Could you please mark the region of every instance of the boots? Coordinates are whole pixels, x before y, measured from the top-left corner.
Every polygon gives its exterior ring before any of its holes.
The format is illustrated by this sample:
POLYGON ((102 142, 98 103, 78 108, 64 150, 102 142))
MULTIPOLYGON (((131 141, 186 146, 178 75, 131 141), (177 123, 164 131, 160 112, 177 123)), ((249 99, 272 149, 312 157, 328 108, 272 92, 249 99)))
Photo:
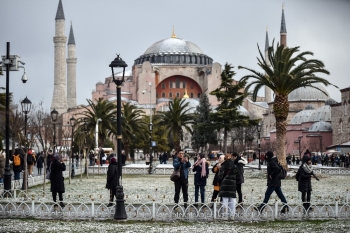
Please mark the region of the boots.
POLYGON ((289 210, 287 205, 284 205, 281 211, 281 214, 286 214, 289 210))
POLYGON ((305 214, 307 214, 308 208, 308 203, 303 203, 304 213, 305 214))
POLYGON ((65 205, 61 200, 59 204, 63 209, 65 206, 65 205))
POLYGON ((113 200, 108 202, 110 203, 106 206, 108 207, 112 207, 114 203, 113 204, 113 200))

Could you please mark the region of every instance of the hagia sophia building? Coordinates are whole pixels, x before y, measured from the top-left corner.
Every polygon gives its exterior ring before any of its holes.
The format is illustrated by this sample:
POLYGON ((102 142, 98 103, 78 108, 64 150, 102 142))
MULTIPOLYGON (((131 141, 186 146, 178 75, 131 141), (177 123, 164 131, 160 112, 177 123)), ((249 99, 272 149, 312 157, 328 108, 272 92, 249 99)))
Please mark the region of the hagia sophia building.
MULTIPOLYGON (((159 111, 167 111, 168 102, 176 97, 185 99, 194 109, 199 103, 199 99, 203 94, 207 95, 213 108, 219 104, 215 96, 208 94, 213 90, 217 88, 221 82, 222 65, 216 62, 199 47, 195 43, 179 38, 173 29, 170 37, 156 42, 146 49, 144 53, 135 59, 132 69, 125 72, 125 81, 122 87, 122 101, 131 103, 149 114, 150 109, 155 109, 159 111)), ((299 144, 301 151, 308 149, 312 151, 326 151, 329 146, 335 149, 348 151, 350 118, 346 119, 337 108, 346 108, 350 103, 350 88, 341 90, 343 103, 338 103, 330 98, 324 86, 318 85, 325 93, 310 87, 300 88, 289 94, 290 109, 288 117, 287 136, 287 153, 299 155, 299 144), (333 122, 333 117, 338 120, 333 122), (337 133, 333 134, 335 128, 337 133)), ((73 29, 71 25, 68 41, 68 58, 66 58, 66 38, 64 34, 64 27, 65 21, 62 3, 60 0, 56 15, 56 30, 54 39, 55 47, 55 73, 54 92, 52 101, 51 110, 55 109, 62 114, 62 122, 68 122, 72 114, 77 116, 85 109, 80 105, 76 105, 76 71, 75 43, 73 29)), ((273 149, 276 138, 275 121, 273 110, 273 94, 269 88, 265 88, 265 97, 258 97, 256 102, 253 102, 249 95, 244 101, 240 109, 241 113, 254 118, 261 118, 263 122, 261 149, 273 149)), ((105 78, 103 82, 96 82, 96 88, 92 92, 91 100, 102 99, 116 102, 116 86, 111 75, 105 78)), ((287 47, 287 33, 284 9, 282 9, 282 15, 280 35, 280 43, 287 47)), ((185 131, 182 147, 190 147, 191 135, 185 131)), ((268 35, 266 31, 265 55, 269 46, 268 35)), ((231 139, 228 139, 228 146, 230 146, 231 139)), ((121 76, 121 72, 115 76, 121 76)))

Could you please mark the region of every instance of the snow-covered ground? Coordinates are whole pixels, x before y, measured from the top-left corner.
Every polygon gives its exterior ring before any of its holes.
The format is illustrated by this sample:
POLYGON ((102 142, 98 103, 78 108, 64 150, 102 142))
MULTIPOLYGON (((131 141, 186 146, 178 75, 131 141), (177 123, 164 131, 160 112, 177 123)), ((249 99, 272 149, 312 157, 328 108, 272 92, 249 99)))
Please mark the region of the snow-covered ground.
MULTIPOLYGON (((0 219, 0 232, 192 232, 311 232, 350 232, 350 222, 348 219, 344 220, 327 220, 323 221, 315 220, 311 221, 307 220, 301 221, 274 221, 244 222, 236 221, 232 222, 222 221, 198 222, 194 221, 190 222, 186 221, 163 222, 159 221, 133 221, 117 222, 111 219, 106 221, 88 220, 58 220, 21 219, 0 219)), ((132 175, 123 175, 123 184, 126 202, 130 203, 143 201, 146 202, 159 197, 172 201, 174 192, 174 185, 170 180, 168 175, 145 175, 136 174, 132 175)), ((68 184, 68 180, 65 180, 66 193, 64 195, 64 201, 69 202, 76 200, 100 199, 102 201, 108 202, 108 190, 105 189, 106 177, 102 175, 85 177, 81 180, 77 177, 68 184)), ((322 175, 318 183, 314 178, 312 181, 313 186, 312 201, 332 202, 337 200, 342 202, 346 202, 346 195, 349 195, 350 187, 350 181, 349 176, 336 176, 322 175)), ((245 172, 245 182, 243 185, 243 192, 245 202, 260 203, 266 189, 266 182, 265 175, 255 171, 245 172)), ((282 181, 282 189, 288 201, 298 202, 298 200, 293 200, 297 194, 297 183, 293 177, 282 181)), ((32 187, 29 190, 29 195, 36 199, 43 199, 51 200, 48 184, 44 195, 42 186, 32 187)), ((189 188, 191 199, 193 201, 194 189, 192 174, 189 179, 189 188)), ((206 189, 208 196, 212 191, 212 180, 213 176, 211 173, 206 189)), ((270 200, 275 202, 275 195, 270 200)))

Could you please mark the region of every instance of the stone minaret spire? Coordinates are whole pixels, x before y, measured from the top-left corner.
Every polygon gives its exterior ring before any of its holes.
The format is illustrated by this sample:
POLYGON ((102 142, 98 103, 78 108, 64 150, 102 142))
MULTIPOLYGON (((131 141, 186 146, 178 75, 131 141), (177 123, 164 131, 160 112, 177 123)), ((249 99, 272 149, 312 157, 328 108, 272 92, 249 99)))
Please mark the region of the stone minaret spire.
MULTIPOLYGON (((265 47, 265 60, 269 67, 270 66, 271 66, 268 55, 269 44, 268 33, 268 28, 266 28, 266 32, 265 47)), ((269 87, 265 86, 265 102, 270 103, 272 101, 271 98, 271 89, 269 87)))
POLYGON ((55 37, 53 38, 54 44, 54 88, 52 102, 51 106, 51 110, 56 109, 59 114, 63 113, 67 111, 67 106, 66 83, 66 45, 67 39, 65 35, 65 20, 64 13, 61 0, 59 2, 55 20, 55 37))
POLYGON ((76 66, 77 61, 76 54, 74 34, 73 31, 72 24, 71 22, 70 32, 68 40, 68 57, 66 61, 67 61, 67 96, 68 108, 71 108, 76 106, 76 66))
POLYGON ((284 3, 282 6, 282 17, 281 21, 280 38, 280 44, 285 46, 284 47, 288 46, 287 45, 287 34, 285 18, 284 13, 284 3))

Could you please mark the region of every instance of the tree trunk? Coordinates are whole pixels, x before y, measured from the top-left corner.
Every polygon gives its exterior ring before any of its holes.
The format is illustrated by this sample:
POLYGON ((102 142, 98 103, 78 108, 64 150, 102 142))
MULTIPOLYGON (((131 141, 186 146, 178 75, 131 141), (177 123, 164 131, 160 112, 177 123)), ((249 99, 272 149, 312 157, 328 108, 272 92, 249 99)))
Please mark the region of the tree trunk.
POLYGON ((286 95, 276 95, 274 102, 274 106, 273 106, 276 122, 276 150, 275 152, 279 162, 285 167, 287 167, 286 160, 285 144, 286 140, 287 116, 288 118, 289 107, 288 96, 286 95))

